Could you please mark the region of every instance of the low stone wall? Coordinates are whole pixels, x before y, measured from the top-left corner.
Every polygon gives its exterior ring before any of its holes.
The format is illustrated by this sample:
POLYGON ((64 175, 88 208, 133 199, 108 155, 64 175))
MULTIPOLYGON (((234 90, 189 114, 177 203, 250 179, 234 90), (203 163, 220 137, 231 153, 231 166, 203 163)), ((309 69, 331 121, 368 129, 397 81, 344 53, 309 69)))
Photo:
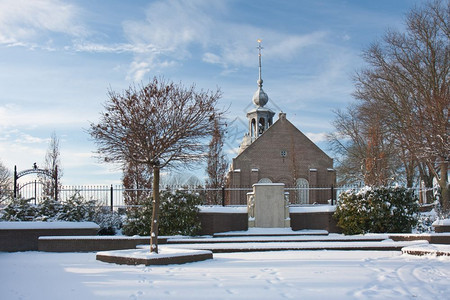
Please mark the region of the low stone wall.
POLYGON ((232 213, 204 212, 200 212, 199 216, 201 224, 201 230, 200 235, 212 235, 215 233, 231 231, 244 231, 248 229, 248 217, 247 213, 232 213))
POLYGON ((333 212, 305 212, 303 213, 290 213, 291 223, 291 227, 293 231, 302 230, 309 230, 307 229, 316 230, 325 230, 331 233, 342 233, 342 231, 337 225, 336 221, 333 217, 333 212))
MULTIPOLYGON (((48 252, 88 252, 112 250, 135 249, 139 245, 149 245, 150 241, 150 237, 148 236, 87 236, 66 236, 62 237, 48 236, 43 236, 39 238, 38 245, 38 250, 48 252)), ((167 244, 167 237, 158 237, 158 244, 167 244)))
POLYGON ((433 223, 433 227, 434 227, 436 233, 445 233, 450 232, 450 225, 434 225, 433 223))
MULTIPOLYGON (((224 209, 224 212, 218 212, 221 210, 211 211, 201 211, 199 215, 202 229, 200 235, 211 235, 215 233, 231 231, 243 231, 248 230, 248 216, 246 212, 234 212, 224 209)), ((316 212, 296 212, 295 209, 291 209, 290 216, 290 222, 292 230, 325 230, 331 233, 340 233, 342 232, 333 216, 334 211, 316 212)))
POLYGON ((75 222, 0 222, 0 251, 12 252, 15 251, 38 251, 38 240, 40 236, 91 236, 96 235, 99 229, 97 224, 90 222, 85 222, 81 223, 75 222))

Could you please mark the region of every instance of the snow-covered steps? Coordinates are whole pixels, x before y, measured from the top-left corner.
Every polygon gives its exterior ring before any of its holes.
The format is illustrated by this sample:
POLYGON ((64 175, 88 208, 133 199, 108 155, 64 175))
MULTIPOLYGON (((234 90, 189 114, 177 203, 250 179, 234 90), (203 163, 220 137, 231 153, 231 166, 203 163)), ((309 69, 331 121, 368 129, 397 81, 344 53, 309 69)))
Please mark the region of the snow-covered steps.
POLYGON ((397 242, 390 240, 385 240, 383 241, 342 241, 326 242, 322 241, 294 242, 246 242, 224 243, 203 243, 181 244, 168 244, 167 247, 184 249, 207 250, 216 253, 247 252, 279 251, 296 250, 359 250, 382 251, 401 251, 403 247, 418 245, 428 244, 428 241, 409 241, 397 242))
POLYGON ((380 242, 384 240, 389 239, 389 235, 363 235, 347 236, 338 234, 320 235, 266 235, 237 235, 232 234, 228 235, 224 235, 221 237, 209 237, 187 238, 168 238, 166 243, 170 245, 177 244, 202 244, 237 243, 284 243, 307 242, 380 242))
POLYGON ((250 228, 246 231, 235 231, 219 233, 216 233, 212 236, 217 237, 255 237, 268 236, 272 237, 277 236, 307 236, 311 235, 318 236, 329 235, 328 231, 324 230, 306 230, 294 231, 290 228, 250 228))
POLYGON ((389 234, 389 238, 395 241, 404 241, 421 240, 425 240, 429 242, 431 244, 449 244, 450 246, 450 233, 423 233, 419 234, 389 234))

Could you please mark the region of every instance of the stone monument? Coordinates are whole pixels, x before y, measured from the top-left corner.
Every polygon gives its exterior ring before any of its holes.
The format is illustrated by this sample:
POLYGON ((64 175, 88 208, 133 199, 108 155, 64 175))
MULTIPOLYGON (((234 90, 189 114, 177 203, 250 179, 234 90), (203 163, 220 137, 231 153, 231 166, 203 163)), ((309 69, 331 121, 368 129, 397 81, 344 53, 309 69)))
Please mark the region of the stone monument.
POLYGON ((288 193, 283 192, 285 185, 282 183, 257 183, 253 185, 253 192, 247 193, 248 219, 248 227, 250 228, 254 227, 261 228, 281 228, 290 227, 289 206, 289 202, 288 193))

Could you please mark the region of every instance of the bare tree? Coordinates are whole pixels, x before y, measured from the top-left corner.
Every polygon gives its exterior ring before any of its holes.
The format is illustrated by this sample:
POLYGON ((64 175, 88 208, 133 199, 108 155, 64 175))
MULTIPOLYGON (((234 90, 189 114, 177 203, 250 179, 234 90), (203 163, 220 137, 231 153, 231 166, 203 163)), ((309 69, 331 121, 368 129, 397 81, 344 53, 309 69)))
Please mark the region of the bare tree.
POLYGON ((61 180, 63 173, 61 166, 60 153, 60 147, 59 143, 60 141, 55 132, 52 132, 51 139, 45 156, 44 163, 44 169, 49 171, 51 175, 51 179, 43 175, 39 175, 39 179, 43 186, 43 194, 53 199, 57 199, 58 197, 57 192, 61 184, 61 180))
POLYGON ((127 163, 131 162, 137 165, 144 165, 153 170, 153 210, 151 230, 151 251, 158 254, 158 225, 160 169, 179 163, 185 164, 194 162, 205 158, 205 150, 204 139, 211 135, 213 131, 215 118, 220 117, 220 113, 216 108, 217 103, 221 96, 220 90, 215 92, 205 91, 196 91, 194 85, 187 88, 182 85, 154 77, 151 82, 138 88, 131 86, 121 94, 109 90, 109 98, 104 107, 105 109, 98 124, 92 123, 89 132, 94 139, 98 147, 98 154, 103 157, 105 162, 127 163))
POLYGON ((449 135, 450 131, 449 111, 450 101, 449 75, 450 63, 450 29, 449 25, 450 7, 450 1, 433 1, 420 8, 413 9, 407 16, 405 33, 389 31, 381 42, 374 43, 369 49, 364 52, 364 58, 369 66, 356 75, 356 98, 368 103, 382 113, 392 135, 417 161, 425 163, 438 182, 441 189, 441 199, 444 209, 450 209, 450 197, 448 177, 448 170, 450 147, 449 135))
MULTIPOLYGON (((224 131, 223 124, 221 124, 219 119, 216 119, 214 123, 214 131, 211 140, 209 144, 209 148, 207 158, 207 166, 206 170, 208 177, 206 180, 206 187, 212 189, 218 189, 225 186, 226 177, 226 173, 228 169, 228 163, 226 157, 223 152, 224 135, 224 131)), ((219 193, 216 191, 211 191, 208 194, 207 201, 211 204, 218 204, 219 200, 219 193)))
POLYGON ((6 199, 11 196, 12 178, 11 172, 0 162, 0 203, 6 199))
POLYGON ((364 184, 374 186, 387 185, 399 179, 395 177, 399 172, 400 167, 398 163, 398 154, 393 144, 389 142, 387 135, 376 113, 369 113, 369 109, 362 106, 349 106, 346 111, 335 111, 336 117, 334 124, 337 131, 327 136, 331 147, 337 154, 337 172, 341 184, 352 184, 364 182, 364 184))

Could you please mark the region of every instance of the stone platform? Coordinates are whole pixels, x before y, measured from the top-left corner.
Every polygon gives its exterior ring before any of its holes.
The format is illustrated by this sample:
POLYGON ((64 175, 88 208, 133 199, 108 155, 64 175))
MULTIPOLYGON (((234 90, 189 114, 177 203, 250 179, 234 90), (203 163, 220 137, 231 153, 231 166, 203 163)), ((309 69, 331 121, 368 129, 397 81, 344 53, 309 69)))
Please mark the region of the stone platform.
POLYGON ((149 246, 139 249, 135 249, 112 251, 98 252, 96 256, 97 260, 110 263, 132 265, 138 265, 142 264, 147 266, 150 265, 157 265, 180 264, 201 261, 214 258, 213 257, 212 251, 184 249, 173 249, 159 246, 159 254, 151 253, 149 247, 149 246))

